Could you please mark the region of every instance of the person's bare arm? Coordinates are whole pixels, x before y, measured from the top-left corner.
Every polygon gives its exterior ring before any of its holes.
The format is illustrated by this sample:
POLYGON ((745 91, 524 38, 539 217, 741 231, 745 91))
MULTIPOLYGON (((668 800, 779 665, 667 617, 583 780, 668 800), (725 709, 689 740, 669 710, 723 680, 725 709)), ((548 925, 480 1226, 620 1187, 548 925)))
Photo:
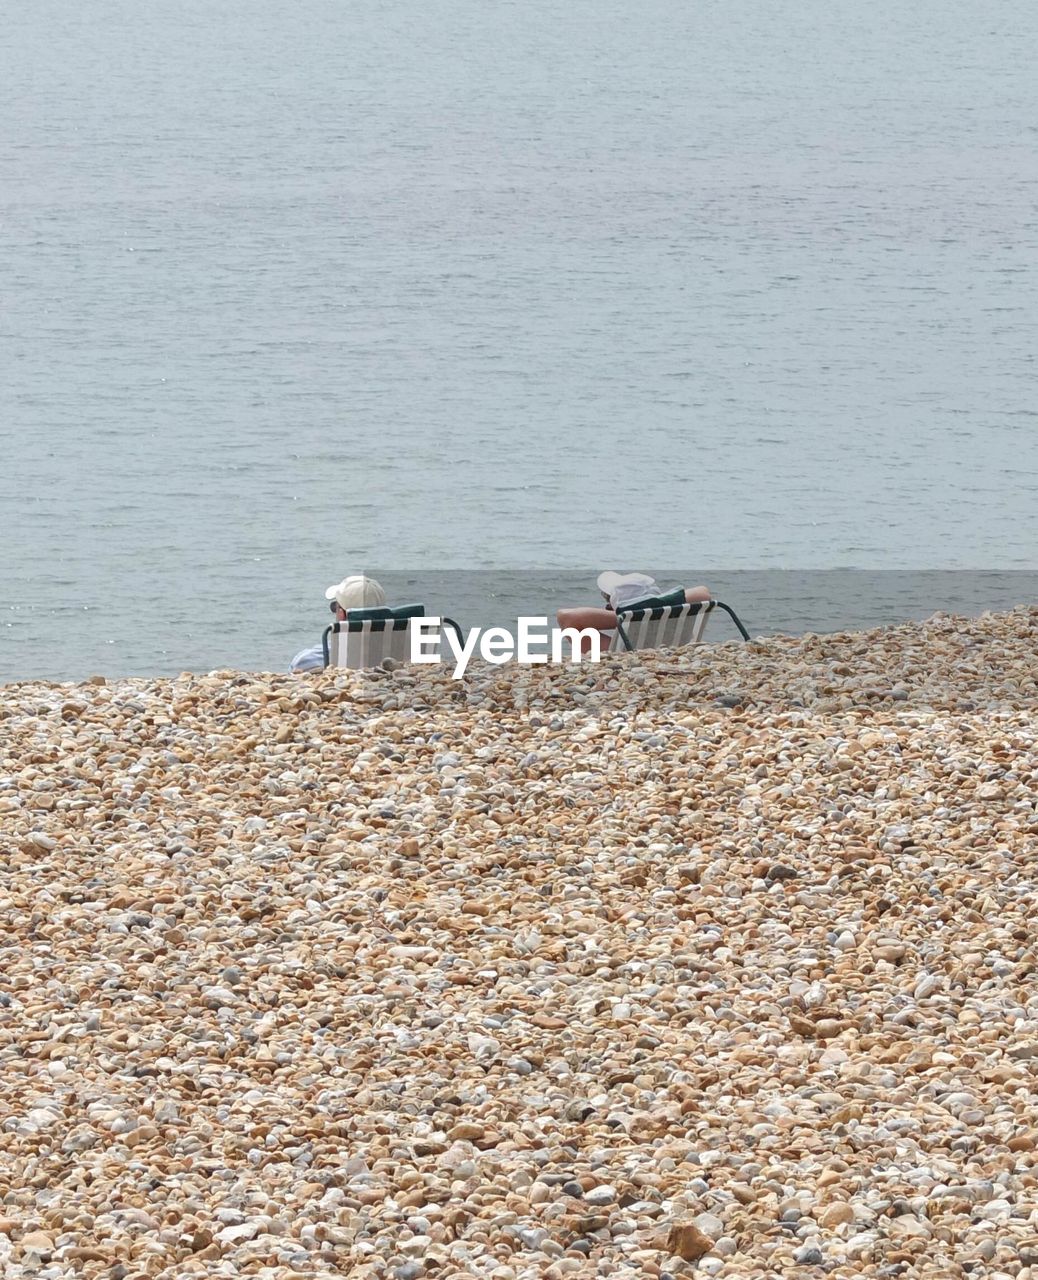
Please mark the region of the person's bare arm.
POLYGON ((700 585, 685 590, 685 599, 688 604, 703 601, 711 600, 711 594, 709 590, 706 586, 700 585))

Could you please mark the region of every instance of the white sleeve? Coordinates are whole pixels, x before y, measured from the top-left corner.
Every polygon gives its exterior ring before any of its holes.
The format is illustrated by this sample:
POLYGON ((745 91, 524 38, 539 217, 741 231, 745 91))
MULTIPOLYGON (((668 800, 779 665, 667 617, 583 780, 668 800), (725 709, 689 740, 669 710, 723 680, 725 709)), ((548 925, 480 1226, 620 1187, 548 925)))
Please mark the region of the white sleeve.
POLYGON ((324 669, 324 663, 323 646, 319 644, 300 651, 292 660, 289 669, 292 673, 324 669))

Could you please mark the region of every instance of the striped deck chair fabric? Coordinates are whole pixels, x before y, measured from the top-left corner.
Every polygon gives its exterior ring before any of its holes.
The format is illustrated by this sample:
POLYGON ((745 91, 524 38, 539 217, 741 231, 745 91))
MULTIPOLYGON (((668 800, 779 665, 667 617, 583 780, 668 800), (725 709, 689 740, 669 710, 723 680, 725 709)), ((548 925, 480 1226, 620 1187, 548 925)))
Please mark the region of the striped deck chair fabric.
POLYGON ((713 611, 719 608, 729 615, 744 640, 750 640, 749 633, 734 611, 722 601, 714 599, 686 604, 683 589, 678 589, 668 594, 635 602, 622 608, 617 614, 617 629, 612 634, 608 651, 616 652, 700 643, 703 638, 707 623, 713 611))
POLYGON ((327 628, 324 635, 325 665, 345 667, 355 669, 378 666, 388 657, 402 663, 410 662, 412 621, 425 615, 424 605, 414 604, 394 608, 378 607, 348 610, 346 620, 337 621, 327 628))
POLYGON ((684 602, 682 592, 682 603, 658 604, 654 602, 639 602, 617 612, 617 628, 610 643, 610 652, 678 646, 700 642, 715 604, 713 600, 689 604, 684 602))

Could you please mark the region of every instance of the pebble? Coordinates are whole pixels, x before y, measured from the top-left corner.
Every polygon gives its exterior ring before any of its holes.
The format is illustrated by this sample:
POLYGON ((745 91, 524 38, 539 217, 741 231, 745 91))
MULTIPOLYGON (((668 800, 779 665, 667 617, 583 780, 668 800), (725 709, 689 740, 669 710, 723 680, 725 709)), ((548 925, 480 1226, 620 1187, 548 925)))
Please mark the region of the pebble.
POLYGON ((0 1271, 18 1277, 190 1275, 484 1276, 504 1280, 575 1275, 791 1275, 808 1266, 873 1277, 1035 1272, 1038 1024, 1033 906, 1038 890, 1037 610, 971 620, 940 618, 860 635, 784 638, 606 658, 595 669, 472 667, 462 683, 430 668, 291 676, 231 672, 75 685, 23 682, 0 689, 0 818, 6 838, 0 904, 8 946, 0 1005, 0 1144, 4 1152, 0 1271))
POLYGON ((47 1253, 54 1249, 54 1238, 50 1234, 40 1231, 29 1231, 22 1235, 18 1242, 22 1251, 34 1251, 40 1253, 47 1253))
POLYGON ((695 1261, 709 1253, 714 1242, 692 1223, 673 1225, 665 1238, 664 1247, 670 1253, 686 1261, 695 1261))
POLYGON ((725 1228, 722 1219, 714 1214, 704 1213, 696 1216, 693 1223, 703 1234, 715 1239, 723 1236, 725 1228))
POLYGON ((853 1207, 845 1202, 837 1202, 824 1209, 819 1216, 818 1223, 824 1228, 829 1229, 854 1221, 855 1215, 853 1207))
POLYGON ((586 1203, 593 1206, 611 1205, 616 1199, 616 1191, 612 1186, 600 1185, 587 1191, 584 1196, 586 1203))

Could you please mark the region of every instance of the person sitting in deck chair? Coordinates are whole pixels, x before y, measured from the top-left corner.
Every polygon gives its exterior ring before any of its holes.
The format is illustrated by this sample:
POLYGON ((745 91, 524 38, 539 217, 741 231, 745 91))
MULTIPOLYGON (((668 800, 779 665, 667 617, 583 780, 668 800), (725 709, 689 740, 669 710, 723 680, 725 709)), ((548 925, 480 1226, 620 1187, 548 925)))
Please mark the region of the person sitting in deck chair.
MULTIPOLYGON (((643 573, 622 574, 614 571, 604 571, 598 576, 597 585, 604 599, 603 606, 560 609, 556 614, 559 627, 581 630, 592 628, 602 632, 602 653, 608 651, 611 632, 616 630, 616 612, 641 600, 664 595, 664 591, 654 579, 643 573)), ((685 601, 689 604, 710 599, 710 591, 706 586, 701 585, 684 590, 685 601)), ((583 641, 583 652, 589 651, 590 641, 583 641)))
MULTIPOLYGON (((324 596, 330 603, 330 608, 337 621, 345 620, 348 609, 353 609, 378 607, 386 604, 386 593, 378 582, 363 575, 352 575, 327 588, 324 596)), ((322 643, 300 651, 293 659, 289 667, 290 672, 304 672, 324 669, 324 655, 322 643)))

